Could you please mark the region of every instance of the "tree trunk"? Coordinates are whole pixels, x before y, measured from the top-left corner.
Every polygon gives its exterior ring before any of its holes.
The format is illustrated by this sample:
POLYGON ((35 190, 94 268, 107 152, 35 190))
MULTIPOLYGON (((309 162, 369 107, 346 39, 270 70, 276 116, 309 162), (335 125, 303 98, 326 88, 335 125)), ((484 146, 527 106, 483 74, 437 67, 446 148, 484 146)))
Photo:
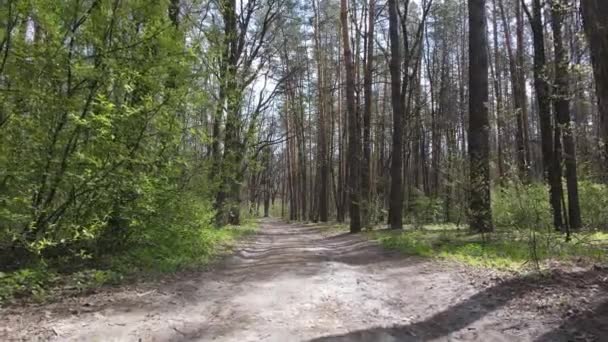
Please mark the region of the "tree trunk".
POLYGON ((521 18, 521 8, 519 0, 515 0, 516 4, 516 20, 517 24, 516 33, 516 40, 517 48, 514 54, 511 39, 511 33, 509 25, 502 0, 499 0, 501 15, 503 23, 505 39, 509 60, 509 66, 516 119, 516 132, 517 162, 520 179, 526 183, 529 179, 529 149, 527 135, 527 115, 525 85, 525 76, 523 70, 523 26, 521 18))
POLYGON ((349 200, 350 229, 351 233, 356 233, 361 230, 360 207, 361 201, 360 190, 360 174, 359 170, 361 161, 359 159, 361 154, 359 121, 355 104, 355 73, 352 53, 350 47, 350 41, 348 27, 348 11, 347 0, 341 0, 341 9, 340 14, 342 30, 342 39, 346 77, 346 101, 348 116, 348 175, 347 177, 349 200))
POLYGON ((496 100, 496 106, 495 111, 497 130, 497 163, 499 180, 502 181, 505 175, 505 167, 503 149, 504 130, 503 115, 503 105, 502 88, 501 75, 500 73, 502 69, 498 52, 498 34, 497 13, 498 15, 496 0, 493 0, 493 16, 492 20, 493 26, 494 59, 494 70, 493 81, 496 100))
MULTIPOLYGON (((608 1, 604 0, 581 0, 581 10, 584 22, 585 30, 590 49, 596 87, 596 93, 600 122, 601 138, 603 145, 602 149, 604 156, 604 170, 608 170, 608 1)), ((608 182, 608 176, 605 180, 608 182)))
MULTIPOLYGON (((556 132, 561 132, 561 136, 563 143, 563 156, 566 168, 566 177, 568 200, 568 226, 573 229, 577 229, 582 227, 578 191, 576 152, 573 131, 570 119, 570 111, 568 71, 569 63, 565 47, 563 45, 562 29, 564 12, 567 10, 567 1, 561 0, 552 0, 551 7, 553 36, 555 56, 555 77, 554 106, 556 118, 556 132)), ((558 146, 559 134, 556 134, 556 139, 555 144, 558 146)))
MULTIPOLYGON (((239 205, 240 187, 236 179, 236 170, 240 168, 238 146, 238 112, 240 103, 236 77, 237 71, 237 33, 236 0, 222 0, 222 16, 224 20, 224 53, 222 57, 225 69, 223 79, 219 81, 224 84, 227 109, 225 131, 225 148, 219 168, 220 172, 219 189, 216 195, 215 206, 217 211, 215 223, 219 226, 229 223, 239 223, 239 205), (231 203, 225 203, 227 199, 231 203)), ((218 104, 223 107, 224 103, 218 104)), ((216 120, 221 119, 216 116, 216 120)))
POLYGON ((398 18, 396 4, 396 0, 388 0, 390 50, 391 54, 390 58, 391 90, 391 99, 393 111, 393 129, 392 142, 391 165, 391 182, 389 216, 389 222, 392 229, 403 229, 402 218, 403 194, 402 187, 402 179, 403 123, 403 103, 401 100, 401 64, 398 28, 398 18))
POLYGON ((471 228, 480 232, 488 232, 493 230, 490 190, 489 144, 488 93, 488 65, 485 4, 485 0, 468 0, 469 16, 469 132, 468 136, 470 171, 470 185, 469 219, 471 228))
MULTIPOLYGON (((559 164, 556 166, 554 155, 553 130, 553 126, 551 118, 551 107, 549 86, 545 72, 546 66, 546 61, 542 12, 540 0, 533 0, 532 5, 532 14, 526 9, 532 29, 534 50, 534 83, 537 100, 540 125, 542 154, 544 175, 550 187, 550 202, 553 214, 554 227, 559 230, 563 224, 561 200, 562 192, 561 177, 559 171, 559 164)), ((522 7, 526 4, 522 1, 522 7)))
POLYGON ((326 104, 325 93, 327 90, 325 86, 325 67, 320 44, 320 31, 318 7, 316 4, 318 0, 313 0, 313 8, 315 15, 314 30, 315 47, 317 67, 318 89, 318 115, 317 148, 318 167, 317 171, 319 174, 318 178, 320 182, 318 186, 318 204, 319 220, 322 222, 328 222, 328 202, 329 174, 327 150, 326 115, 326 104))
POLYGON ((375 5, 375 0, 369 0, 368 9, 368 29, 366 37, 366 53, 364 79, 364 102, 363 125, 363 156, 364 158, 361 170, 362 178, 362 222, 364 226, 368 226, 370 222, 370 215, 371 207, 370 203, 371 195, 370 191, 371 187, 370 169, 371 163, 371 122, 372 100, 372 73, 373 67, 374 45, 375 5))

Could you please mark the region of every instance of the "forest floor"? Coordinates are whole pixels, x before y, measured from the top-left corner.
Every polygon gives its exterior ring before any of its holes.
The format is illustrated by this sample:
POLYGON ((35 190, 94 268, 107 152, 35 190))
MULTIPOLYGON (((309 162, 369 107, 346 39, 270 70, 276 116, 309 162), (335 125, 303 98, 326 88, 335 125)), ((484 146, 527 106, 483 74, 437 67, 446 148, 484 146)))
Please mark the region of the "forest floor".
POLYGON ((0 312, 0 340, 139 341, 403 341, 608 341, 608 270, 577 268, 549 272, 542 277, 531 275, 509 275, 489 270, 477 269, 451 262, 407 256, 383 249, 364 236, 346 234, 317 226, 290 224, 267 220, 262 222, 259 232, 243 241, 232 255, 227 256, 207 271, 182 273, 161 280, 104 289, 92 295, 68 298, 52 304, 12 306, 0 312))

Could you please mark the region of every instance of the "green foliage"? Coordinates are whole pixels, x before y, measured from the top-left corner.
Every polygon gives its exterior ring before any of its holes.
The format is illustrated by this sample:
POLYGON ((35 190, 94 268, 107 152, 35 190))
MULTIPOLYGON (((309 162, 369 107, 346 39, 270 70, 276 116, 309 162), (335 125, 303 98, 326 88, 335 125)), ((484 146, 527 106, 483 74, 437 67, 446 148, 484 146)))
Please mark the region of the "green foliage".
POLYGON ((200 215, 201 220, 196 227, 175 225, 159 226, 146 230, 146 234, 138 235, 130 240, 133 245, 121 253, 106 255, 95 263, 105 269, 85 268, 69 273, 59 273, 63 268, 51 268, 41 265, 5 273, 0 272, 0 304, 24 297, 39 301, 43 301, 62 293, 79 294, 86 293, 103 286, 117 284, 123 281, 126 277, 145 276, 203 266, 224 250, 231 247, 238 239, 256 231, 257 225, 253 221, 241 226, 217 229, 210 226, 211 216, 208 210, 206 215, 200 215))
POLYGON ((579 182, 579 190, 581 213, 582 218, 585 225, 593 229, 599 229, 608 230, 608 186, 605 184, 600 184, 587 181, 579 182))
MULTIPOLYGON (((551 229, 552 223, 551 208, 549 204, 549 195, 547 186, 537 183, 526 185, 512 183, 505 186, 495 188, 492 195, 493 213, 495 224, 500 227, 505 227, 533 229, 551 229)), ((589 181, 580 181, 579 186, 580 205, 583 223, 588 229, 608 229, 608 187, 603 184, 594 183, 589 181)))
POLYGON ((0 272, 0 303, 12 300, 12 299, 24 296, 30 296, 37 300, 41 300, 45 298, 47 285, 54 283, 58 278, 56 274, 48 272, 45 268, 25 268, 8 274, 0 272))
POLYGON ((420 228, 425 224, 442 222, 444 219, 444 202, 440 199, 427 196, 421 193, 417 193, 411 202, 408 214, 407 221, 411 222, 415 228, 420 228))
POLYGON ((428 240, 422 239, 419 233, 412 232, 411 234, 390 234, 384 235, 380 234, 376 236, 380 243, 387 248, 400 250, 402 252, 410 255, 431 256, 433 250, 431 245, 428 240))
POLYGON ((119 248, 146 234, 145 230, 181 218, 165 208, 181 201, 181 197, 196 194, 208 198, 200 189, 209 189, 209 183, 203 174, 207 167, 192 147, 206 138, 200 128, 188 128, 187 113, 207 105, 205 96, 190 94, 189 89, 194 85, 189 75, 195 61, 182 38, 187 26, 176 30, 167 17, 169 1, 148 2, 141 0, 118 2, 106 0, 87 2, 72 0, 66 1, 35 0, 19 3, 2 15, 15 21, 0 80, 0 221, 0 251, 15 248, 28 251, 34 261, 63 254, 77 257, 84 260, 100 256, 105 247, 119 248), (185 108, 183 103, 187 103, 193 108, 185 108))
POLYGON ((500 227, 546 229, 551 227, 551 211, 549 201, 548 189, 545 185, 536 183, 528 185, 524 185, 513 183, 506 186, 495 188, 492 194, 492 206, 494 222, 496 226, 500 227))
POLYGON ((492 195, 493 220, 498 230, 491 234, 473 234, 467 230, 459 230, 455 224, 428 225, 443 220, 442 211, 444 204, 420 194, 413 200, 410 211, 410 221, 414 229, 399 233, 389 232, 372 232, 373 236, 385 247, 399 250, 408 254, 454 260, 477 266, 515 270, 520 269, 525 265, 537 265, 549 260, 576 260, 580 258, 603 262, 608 262, 608 234, 597 230, 606 229, 608 222, 608 186, 581 180, 579 187, 582 215, 585 227, 582 231, 574 233, 570 242, 566 242, 563 234, 553 231, 547 186, 537 183, 524 185, 514 182, 495 188, 492 195))
POLYGON ((112 270, 105 270, 89 269, 76 272, 63 279, 66 288, 73 289, 78 293, 84 293, 108 284, 116 284, 123 280, 123 275, 112 270))
POLYGON ((565 242, 562 235, 550 232, 530 234, 526 231, 501 229, 489 237, 471 233, 457 229, 453 226, 442 226, 440 230, 433 227, 402 232, 373 232, 372 237, 388 248, 398 250, 406 254, 454 260, 475 266, 512 270, 519 270, 528 265, 534 265, 536 261, 540 262, 552 260, 568 261, 584 258, 594 261, 604 262, 608 261, 608 234, 583 232, 574 234, 572 242, 565 242))
POLYGON ((115 284, 121 281, 123 277, 120 273, 110 270, 87 269, 69 274, 61 274, 46 267, 40 265, 33 268, 26 268, 8 273, 0 273, 0 303, 4 303, 24 297, 30 298, 38 302, 42 302, 53 296, 54 292, 68 291, 75 294, 85 293, 108 284, 115 284))
MULTIPOLYGON (((113 268, 125 273, 142 272, 146 273, 155 272, 171 272, 188 267, 193 267, 206 264, 223 249, 232 245, 240 237, 255 232, 256 225, 253 221, 239 226, 228 226, 219 229, 213 227, 213 212, 206 206, 191 199, 190 203, 180 203, 182 208, 189 204, 199 208, 191 208, 181 209, 182 215, 177 216, 173 222, 166 222, 162 225, 149 226, 139 234, 133 237, 134 245, 121 256, 112 256, 110 262, 113 268)), ((179 212, 179 207, 167 210, 175 210, 179 212)))
POLYGON ((154 1, 140 0, 125 1, 31 0, 14 1, 0 9, 0 41, 9 36, 10 44, 1 45, 0 82, 0 271, 4 271, 0 284, 0 301, 25 295, 43 297, 46 289, 58 286, 77 288, 81 291, 119 280, 121 276, 140 271, 170 271, 206 262, 222 248, 252 228, 220 229, 212 228, 214 184, 210 175, 211 162, 202 151, 210 145, 205 118, 216 109, 208 92, 201 91, 201 82, 207 82, 212 71, 202 66, 201 58, 216 59, 218 51, 204 51, 197 39, 186 39, 193 23, 183 19, 177 28, 168 15, 169 0, 154 1))
MULTIPOLYGON (((512 181, 492 189, 492 211, 494 223, 497 227, 515 229, 552 230, 552 217, 548 189, 546 185, 539 183, 523 184, 516 181, 512 181)), ((447 207, 446 199, 427 196, 420 192, 416 192, 410 197, 406 218, 408 223, 412 224, 414 228, 419 228, 425 225, 446 222, 448 211, 451 222, 458 223, 466 219, 463 214, 466 210, 466 202, 456 202, 452 200, 447 207)), ((589 229, 608 229, 608 198, 608 186, 585 180, 579 182, 579 192, 581 209, 584 226, 589 229)))

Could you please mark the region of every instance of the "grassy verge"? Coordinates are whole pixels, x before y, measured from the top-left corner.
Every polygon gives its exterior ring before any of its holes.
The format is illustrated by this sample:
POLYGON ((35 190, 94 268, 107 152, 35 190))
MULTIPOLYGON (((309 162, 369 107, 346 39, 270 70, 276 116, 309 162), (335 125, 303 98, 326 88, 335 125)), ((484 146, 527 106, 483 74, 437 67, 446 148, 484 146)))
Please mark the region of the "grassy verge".
MULTIPOLYGON (((49 266, 43 263, 11 272, 0 272, 0 306, 21 299, 41 302, 53 299, 62 294, 79 294, 89 292, 106 285, 118 284, 130 280, 135 280, 188 269, 195 269, 203 267, 220 255, 231 249, 239 239, 256 231, 258 222, 251 220, 238 227, 230 226, 221 229, 205 228, 187 234, 187 238, 180 238, 174 235, 175 230, 166 230, 167 235, 154 236, 126 251, 115 255, 109 255, 89 263, 87 267, 67 272, 63 267, 49 266)), ((158 230, 158 234, 163 234, 163 230, 158 230)))
POLYGON ((473 266, 492 268, 504 270, 518 271, 532 267, 541 267, 551 261, 569 262, 574 261, 588 261, 592 263, 601 263, 608 262, 608 233, 596 232, 583 232, 574 234, 571 242, 565 242, 563 235, 550 232, 507 230, 501 230, 489 235, 472 234, 465 230, 458 230, 454 225, 434 225, 415 230, 407 230, 402 232, 382 231, 374 231, 369 233, 373 239, 377 240, 386 248, 398 250, 407 254, 458 261, 473 266))

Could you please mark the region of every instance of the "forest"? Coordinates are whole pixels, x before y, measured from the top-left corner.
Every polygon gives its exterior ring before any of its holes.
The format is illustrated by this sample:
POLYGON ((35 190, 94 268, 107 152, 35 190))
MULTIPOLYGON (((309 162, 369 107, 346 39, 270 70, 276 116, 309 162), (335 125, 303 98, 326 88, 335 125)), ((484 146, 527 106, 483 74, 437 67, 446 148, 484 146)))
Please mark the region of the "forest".
MULTIPOLYGON (((67 298, 83 298, 111 286, 120 286, 209 266, 232 251, 254 253, 239 246, 252 240, 280 250, 302 247, 305 261, 320 248, 327 260, 342 260, 341 247, 323 241, 326 234, 379 246, 375 254, 359 256, 370 263, 385 251, 522 276, 526 272, 569 272, 572 266, 594 270, 602 290, 589 305, 608 297, 608 54, 608 0, 0 0, 0 306, 28 302, 47 303, 67 298), (300 236, 311 229, 322 246, 300 236)), ((412 327, 428 340, 449 334, 432 332, 422 323, 412 327)), ((179 335, 207 340, 207 336, 173 327, 179 335)), ((381 336, 364 333, 352 341, 378 340, 381 336)), ((447 326, 464 328, 467 324, 440 317, 447 326)), ((0 328, 11 320, 0 313, 0 328)), ((294 263, 290 267, 306 270, 309 265, 294 263)), ((276 254, 286 260, 298 255, 276 254)), ((558 340, 549 331, 543 338, 558 340)))

